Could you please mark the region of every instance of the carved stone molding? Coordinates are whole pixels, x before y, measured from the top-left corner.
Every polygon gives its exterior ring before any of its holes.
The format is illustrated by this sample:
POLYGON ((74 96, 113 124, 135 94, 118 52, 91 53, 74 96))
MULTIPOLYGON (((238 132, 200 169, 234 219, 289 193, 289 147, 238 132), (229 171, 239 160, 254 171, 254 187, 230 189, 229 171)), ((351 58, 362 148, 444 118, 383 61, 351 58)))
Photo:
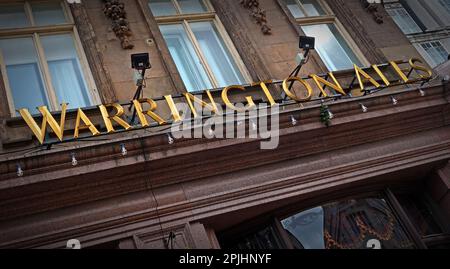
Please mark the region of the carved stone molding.
POLYGON ((371 3, 367 0, 360 0, 362 5, 365 9, 367 12, 372 14, 373 18, 378 24, 382 24, 384 22, 383 17, 378 11, 379 4, 373 3, 371 3))
POLYGON ((104 11, 105 16, 112 20, 112 29, 117 37, 120 39, 122 48, 125 49, 132 49, 134 46, 129 39, 132 34, 131 29, 130 31, 129 23, 126 18, 125 4, 117 0, 103 0, 104 4, 103 13, 104 11))
POLYGON ((240 4, 244 7, 250 10, 250 14, 256 21, 261 27, 261 31, 266 35, 270 35, 271 33, 271 27, 267 25, 266 11, 260 8, 259 5, 259 0, 240 0, 240 4))

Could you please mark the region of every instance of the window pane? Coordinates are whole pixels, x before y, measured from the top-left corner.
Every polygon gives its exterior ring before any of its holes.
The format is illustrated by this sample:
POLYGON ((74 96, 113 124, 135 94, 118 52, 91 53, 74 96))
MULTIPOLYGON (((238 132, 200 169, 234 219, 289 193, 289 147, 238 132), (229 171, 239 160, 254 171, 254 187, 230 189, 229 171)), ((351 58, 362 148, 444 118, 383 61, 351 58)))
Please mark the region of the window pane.
POLYGON ((59 103, 65 102, 69 102, 69 108, 75 108, 88 106, 91 104, 89 95, 76 50, 72 36, 69 34, 64 34, 60 35, 42 36, 41 39, 52 79, 52 84, 56 92, 56 95, 59 103))
POLYGON ((223 41, 219 36, 217 30, 212 22, 197 22, 193 23, 189 23, 200 45, 202 51, 220 87, 225 87, 231 85, 237 85, 245 83, 245 81, 229 51, 223 41))
POLYGON ((432 67, 436 66, 446 61, 447 61, 447 59, 449 54, 438 40, 433 42, 420 43, 422 47, 431 59, 433 62, 432 67))
POLYGON ((30 25, 28 18, 26 16, 23 5, 1 5, 0 8, 0 28, 12 28, 25 27, 30 25))
POLYGON ((303 11, 301 9, 296 0, 285 0, 287 6, 294 18, 300 18, 305 17, 305 15, 303 11))
POLYGON ((154 16, 161 16, 176 15, 177 13, 172 1, 170 0, 149 0, 149 6, 154 16))
POLYGON ((369 199, 350 200, 331 203, 305 211, 289 217, 281 221, 282 225, 295 245, 299 245, 304 248, 309 249, 363 249, 372 248, 371 242, 378 242, 383 249, 409 248, 414 248, 413 242, 409 239, 404 230, 400 225, 392 211, 384 199, 376 198, 367 198, 369 199))
POLYGON ((353 68, 353 64, 362 65, 358 59, 342 36, 340 34, 335 26, 331 24, 322 24, 320 25, 316 25, 302 26, 303 30, 307 36, 312 36, 316 38, 316 49, 319 54, 326 65, 330 71, 333 71, 353 68))
POLYGON ((66 18, 61 5, 58 1, 54 3, 36 3, 32 4, 32 8, 35 24, 39 26, 44 25, 61 24, 66 22, 66 18))
POLYGON ((191 42, 188 37, 183 25, 179 24, 175 24, 171 25, 161 25, 160 28, 168 47, 172 57, 173 58, 184 83, 188 91, 197 91, 212 88, 212 85, 197 55, 191 42))
POLYGON ((178 2, 181 8, 181 12, 187 14, 194 13, 198 13, 207 12, 207 9, 202 0, 178 0, 178 2))
POLYGON ((449 15, 450 13, 450 0, 439 0, 440 5, 448 12, 449 15))
POLYGON ((0 49, 5 63, 9 83, 12 93, 15 109, 28 108, 31 113, 38 113, 37 106, 48 105, 48 103, 42 78, 41 72, 39 67, 37 55, 32 38, 16 38, 14 39, 6 39, 0 40, 0 49))
POLYGON ((394 21, 405 34, 410 34, 419 32, 423 31, 421 29, 416 23, 406 10, 403 8, 389 8, 385 10, 387 10, 388 14, 392 17, 394 21))
POLYGON ((318 0, 300 0, 307 14, 307 16, 316 16, 325 15, 325 12, 317 1, 318 0))

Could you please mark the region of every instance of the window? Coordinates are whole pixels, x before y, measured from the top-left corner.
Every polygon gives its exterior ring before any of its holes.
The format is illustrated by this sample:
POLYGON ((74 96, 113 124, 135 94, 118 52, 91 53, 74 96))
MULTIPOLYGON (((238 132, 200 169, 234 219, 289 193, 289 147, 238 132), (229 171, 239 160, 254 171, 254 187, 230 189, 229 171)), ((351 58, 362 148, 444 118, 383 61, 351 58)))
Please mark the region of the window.
POLYGON ((421 190, 418 191, 405 193, 396 193, 396 197, 410 220, 426 245, 430 249, 441 248, 447 249, 450 245, 450 227, 444 213, 435 201, 421 190))
POLYGON ((0 65, 5 83, 10 108, 12 115, 16 115, 15 109, 28 108, 31 113, 37 113, 37 106, 47 105, 51 110, 59 110, 61 103, 65 102, 69 103, 69 108, 85 107, 98 102, 98 97, 88 89, 94 90, 95 86, 79 41, 75 27, 64 2, 55 1, 39 2, 28 2, 0 5, 0 65))
POLYGON ((415 33, 422 32, 421 28, 417 25, 413 18, 410 15, 403 7, 401 4, 387 4, 386 3, 385 8, 388 13, 399 27, 405 34, 411 34, 415 33))
POLYGON ((231 85, 240 85, 250 81, 249 76, 244 66, 230 40, 208 1, 196 0, 149 0, 149 6, 159 25, 160 30, 165 40, 171 55, 175 63, 183 81, 188 91, 197 91, 214 88, 225 87, 231 85))
POLYGON ((361 62, 355 53, 350 44, 344 37, 343 33, 334 15, 330 14, 324 7, 321 0, 284 0, 287 7, 303 31, 308 36, 312 36, 316 38, 316 50, 330 71, 353 68, 353 64, 361 65, 361 62))
POLYGON ((426 42, 420 43, 421 48, 425 51, 429 59, 431 60, 430 65, 432 65, 432 67, 434 67, 446 61, 447 61, 449 54, 439 41, 432 41, 430 42, 426 42))
POLYGON ((450 14, 450 0, 439 0, 440 5, 450 14))
MULTIPOLYGON (((375 248, 390 249, 408 249, 417 248, 416 244, 403 226, 401 221, 385 195, 380 194, 363 196, 359 198, 349 198, 328 203, 279 218, 271 218, 268 222, 264 217, 264 222, 252 227, 242 230, 245 224, 241 224, 219 234, 218 238, 222 247, 230 249, 278 249, 282 248, 299 249, 369 249, 375 248)), ((248 223, 257 223, 257 219, 248 223)))
POLYGON ((380 243, 377 247, 389 249, 402 248, 414 248, 414 244, 409 238, 385 200, 381 198, 375 197, 366 199, 346 200, 332 203, 304 211, 286 218, 281 221, 283 227, 297 246, 299 244, 306 249, 364 249, 371 248, 373 242, 380 243))
POLYGON ((284 247, 283 243, 281 242, 280 237, 273 225, 265 225, 248 233, 240 235, 241 236, 231 239, 227 238, 228 241, 226 241, 222 244, 222 248, 227 249, 239 249, 243 250, 254 249, 256 250, 261 249, 283 249, 284 247))

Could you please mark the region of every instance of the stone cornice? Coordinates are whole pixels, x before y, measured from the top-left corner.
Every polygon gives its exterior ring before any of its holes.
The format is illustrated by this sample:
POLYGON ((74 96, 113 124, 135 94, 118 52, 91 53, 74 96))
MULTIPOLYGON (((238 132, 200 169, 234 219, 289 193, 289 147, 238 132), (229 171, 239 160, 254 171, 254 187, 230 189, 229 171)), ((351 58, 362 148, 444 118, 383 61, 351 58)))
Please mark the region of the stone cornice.
MULTIPOLYGON (((208 218, 215 215, 269 203, 302 195, 311 195, 325 190, 345 193, 346 186, 366 185, 373 186, 382 182, 388 182, 392 179, 383 179, 369 180, 378 176, 419 166, 437 162, 450 158, 450 137, 448 127, 437 133, 443 137, 441 142, 418 147, 411 150, 404 150, 394 154, 388 152, 391 150, 384 150, 386 154, 357 161, 346 163, 347 158, 343 156, 341 162, 336 160, 328 166, 321 169, 304 171, 293 161, 282 169, 292 170, 291 175, 285 176, 277 169, 264 172, 265 176, 274 179, 247 185, 240 188, 193 197, 182 202, 163 205, 159 208, 159 215, 165 228, 170 222, 171 225, 208 218)), ((63 247, 64 239, 71 237, 76 237, 88 241, 98 240, 106 236, 110 239, 115 236, 123 237, 124 231, 129 231, 135 233, 143 233, 153 229, 158 229, 157 217, 154 209, 149 209, 106 219, 102 219, 92 223, 55 231, 51 231, 35 238, 31 237, 23 238, 17 241, 3 242, 0 247, 21 247, 21 242, 26 240, 28 245, 34 241, 35 247, 45 245, 49 247, 63 247)), ((248 176, 250 181, 260 176, 261 171, 253 171, 256 173, 248 176)), ((402 143, 400 137, 392 145, 397 148, 402 143)), ((110 207, 110 211, 117 210, 110 207)), ((426 145, 426 140, 421 142, 426 145)), ((243 175, 234 175, 238 177, 243 175)))
MULTIPOLYGON (((1 161, 0 200, 0 226, 15 218, 23 218, 43 212, 50 212, 62 208, 73 208, 147 191, 151 189, 179 187, 190 182, 203 182, 215 177, 222 177, 255 169, 265 168, 294 160, 309 160, 319 156, 356 148, 360 146, 403 137, 421 136, 421 132, 434 134, 425 145, 408 142, 403 150, 384 156, 361 156, 360 162, 353 161, 326 171, 319 169, 310 175, 299 173, 293 178, 283 181, 283 176, 267 185, 244 186, 240 189, 221 193, 215 189, 207 199, 198 194, 173 203, 160 202, 160 214, 166 222, 212 216, 208 204, 215 206, 233 201, 233 207, 252 205, 251 201, 240 202, 251 192, 264 193, 265 200, 270 198, 269 193, 296 188, 296 181, 310 192, 330 187, 321 178, 334 178, 344 185, 349 182, 345 175, 369 172, 374 169, 380 173, 429 162, 435 162, 449 158, 449 118, 445 115, 449 105, 444 87, 440 84, 426 88, 427 96, 421 97, 416 89, 409 89, 351 100, 343 100, 333 103, 330 107, 336 116, 330 128, 325 128, 318 120, 318 106, 283 111, 280 116, 280 147, 276 150, 262 152, 259 148, 259 140, 177 140, 174 145, 169 145, 165 134, 141 134, 142 138, 130 136, 125 138, 115 137, 110 141, 100 141, 93 144, 79 145, 77 149, 78 167, 72 167, 68 156, 73 149, 62 148, 54 151, 37 153, 26 158, 27 168, 25 177, 18 178, 15 174, 15 158, 1 161), (125 158, 121 157, 117 145, 125 141, 130 154, 125 158), (294 128, 290 123, 290 115, 298 116, 299 122, 294 128), (397 106, 393 106, 390 97, 394 93, 400 102, 397 106), (361 113, 360 101, 370 108, 368 113, 361 113)), ((148 220, 147 226, 155 222, 155 213, 151 201, 147 201, 142 212, 120 213, 120 218, 99 220, 95 226, 74 226, 61 234, 50 232, 48 239, 38 238, 35 245, 42 245, 74 233, 95 233, 110 227, 118 227, 148 220)), ((5 247, 16 244, 9 240, 0 240, 5 247)), ((243 175, 239 178, 248 178, 243 175)))

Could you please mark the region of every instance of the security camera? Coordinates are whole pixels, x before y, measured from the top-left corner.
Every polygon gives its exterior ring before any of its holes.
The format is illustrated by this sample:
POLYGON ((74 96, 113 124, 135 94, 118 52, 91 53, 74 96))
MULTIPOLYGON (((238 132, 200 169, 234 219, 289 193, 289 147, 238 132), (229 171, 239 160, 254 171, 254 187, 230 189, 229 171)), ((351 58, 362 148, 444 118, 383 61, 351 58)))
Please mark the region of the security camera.
POLYGON ((302 49, 307 50, 314 49, 315 47, 315 38, 313 37, 304 36, 300 36, 299 39, 299 48, 302 49))
POLYGON ((132 68, 138 70, 143 70, 151 68, 149 57, 149 54, 147 53, 140 53, 138 54, 132 54, 131 56, 131 60, 132 68))

